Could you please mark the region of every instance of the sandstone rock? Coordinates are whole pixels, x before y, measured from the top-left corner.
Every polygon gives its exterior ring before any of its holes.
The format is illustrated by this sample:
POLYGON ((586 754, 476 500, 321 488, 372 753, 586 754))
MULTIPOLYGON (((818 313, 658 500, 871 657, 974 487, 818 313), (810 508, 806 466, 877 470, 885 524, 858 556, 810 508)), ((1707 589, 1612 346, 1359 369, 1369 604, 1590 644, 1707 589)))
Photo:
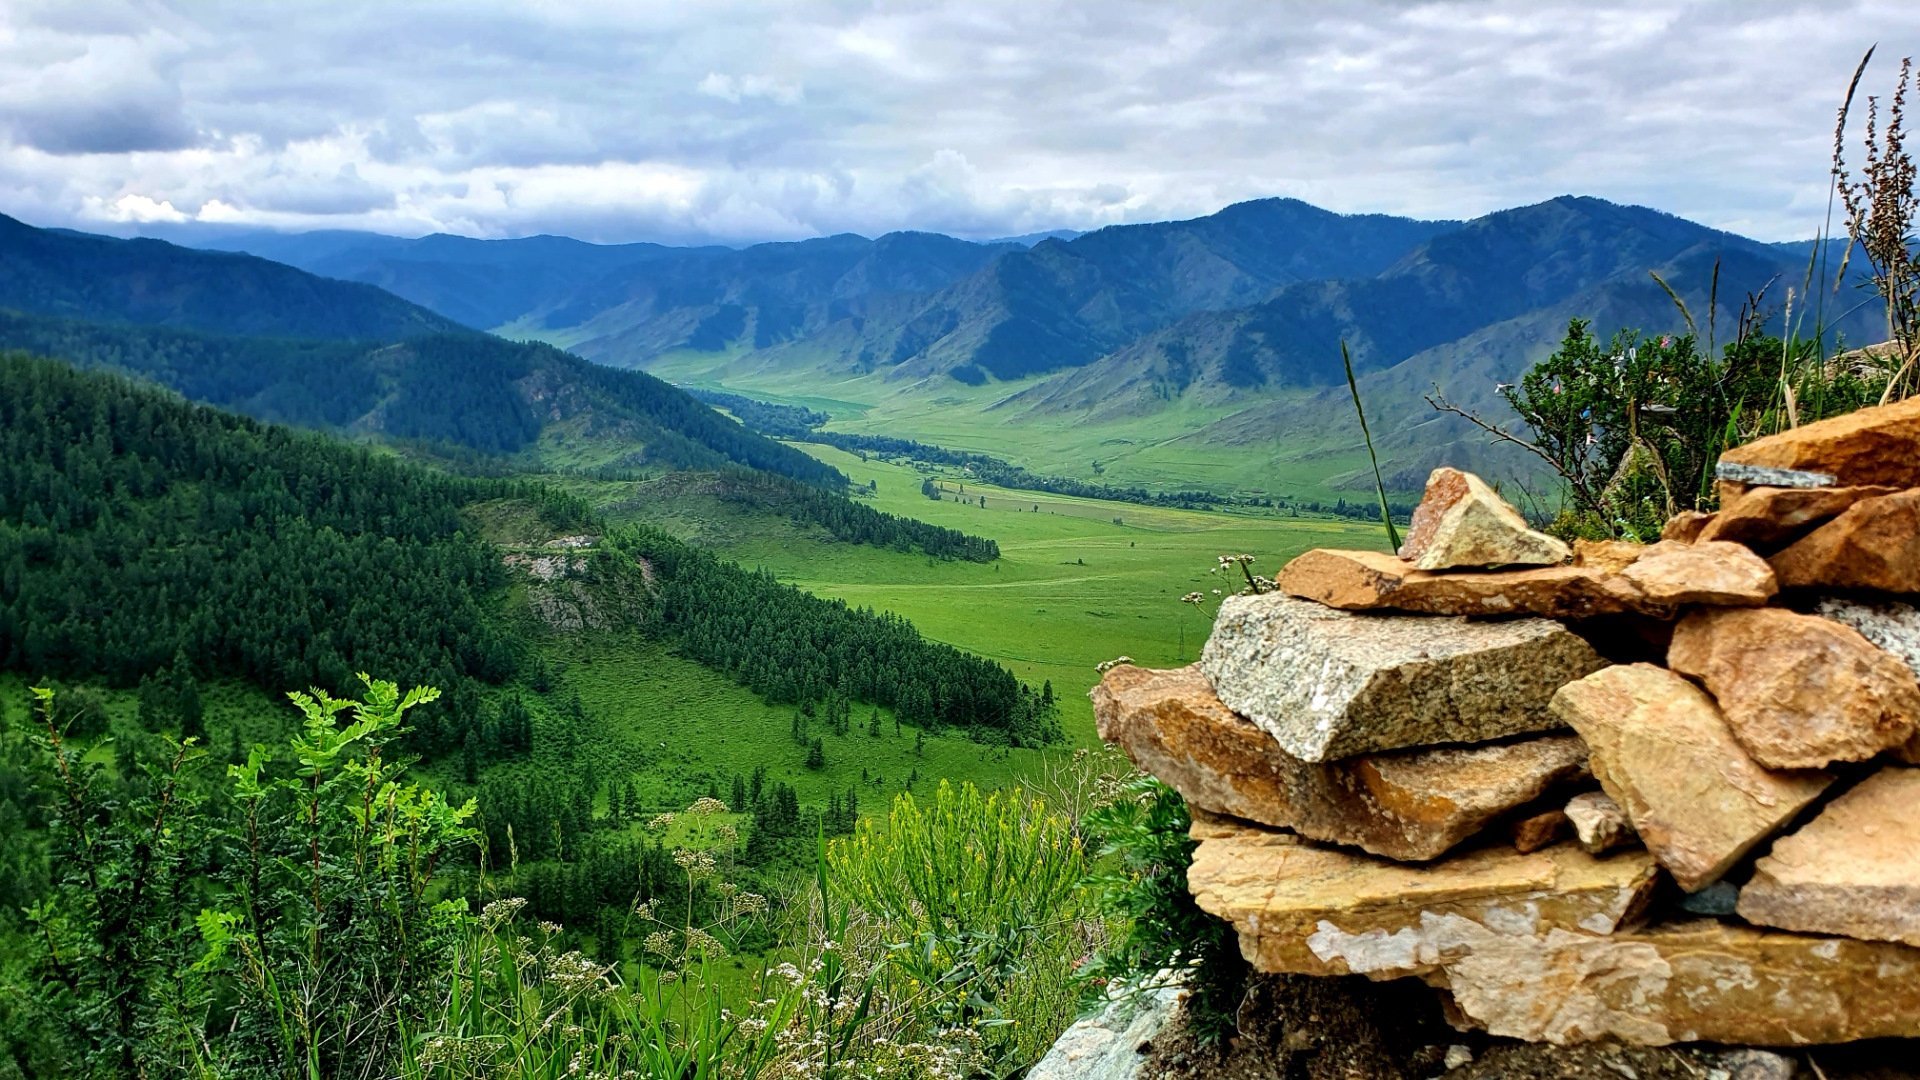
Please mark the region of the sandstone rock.
POLYGON ((1608 668, 1562 687, 1552 700, 1552 713, 1576 729, 1590 748, 1590 767, 1606 792, 1624 809, 1646 845, 1686 891, 1695 891, 1720 878, 1738 859, 1821 793, 1832 779, 1823 773, 1770 773, 1755 763, 1734 737, 1711 697, 1677 674, 1651 665, 1636 664, 1608 668))
POLYGON ((1667 660, 1674 670, 1699 678, 1713 695, 1735 737, 1758 764, 1775 769, 1821 768, 1835 761, 1860 761, 1907 742, 1920 722, 1920 686, 1904 663, 1873 645, 1857 631, 1827 619, 1776 608, 1694 610, 1677 626, 1667 660))
POLYGON ((1831 473, 1840 485, 1878 484, 1904 488, 1920 486, 1920 397, 1867 409, 1798 427, 1727 451, 1719 460, 1730 464, 1831 473))
POLYGON ((1887 766, 1830 804, 1809 824, 1775 842, 1769 854, 1757 861, 1752 878, 1742 892, 1737 911, 1750 922, 1787 929, 1920 945, 1920 769, 1887 766))
MULTIPOLYGON (((1189 837, 1197 841, 1222 836, 1233 835, 1246 828, 1248 823, 1228 815, 1220 814, 1189 803, 1188 808, 1190 820, 1189 837)), ((1274 836, 1293 841, 1298 839, 1284 833, 1273 833, 1274 836)))
MULTIPOLYGON (((1449 989, 1457 1011, 1494 1035, 1562 1044, 1615 1039, 1652 1046, 1683 1042, 1789 1046, 1920 1035, 1920 950, 1905 945, 1772 932, 1703 919, 1602 936, 1559 928, 1534 937, 1498 933, 1453 914, 1424 918, 1412 945, 1459 957, 1425 978, 1449 989)), ((1354 946, 1323 938, 1333 957, 1347 957, 1354 946)))
POLYGON ((1690 545, 1665 540, 1649 546, 1640 557, 1619 572, 1619 577, 1637 588, 1647 599, 1657 604, 1694 604, 1738 606, 1762 604, 1777 592, 1778 586, 1772 568, 1745 546, 1724 542, 1698 541, 1690 545))
POLYGON ((1100 736, 1124 750, 1137 766, 1176 788, 1192 807, 1288 829, 1315 840, 1351 845, 1388 858, 1430 860, 1471 836, 1499 815, 1539 797, 1554 784, 1586 775, 1584 745, 1570 733, 1483 746, 1426 749, 1358 757, 1324 764, 1305 762, 1283 751, 1269 734, 1225 708, 1197 667, 1162 672, 1128 666, 1110 670, 1092 693, 1100 736))
POLYGON ((1563 810, 1552 809, 1517 819, 1510 827, 1510 834, 1514 848, 1524 855, 1546 848, 1559 840, 1571 827, 1567 816, 1563 810))
POLYGON ((1557 727, 1545 706, 1557 687, 1605 664, 1592 647, 1555 621, 1528 619, 1492 623, 1453 618, 1355 615, 1280 594, 1230 597, 1222 604, 1200 665, 1225 705, 1269 732, 1286 752, 1307 761, 1325 761, 1373 751, 1446 743, 1482 742, 1557 727))
POLYGON ((1728 541, 1764 549, 1789 542, 1821 523, 1838 515, 1860 500, 1894 493, 1898 489, 1882 486, 1859 486, 1840 488, 1795 488, 1755 487, 1721 510, 1701 532, 1698 539, 1728 541))
POLYGON ((1772 571, 1763 560, 1740 545, 1722 543, 1693 546, 1665 542, 1654 546, 1622 545, 1576 553, 1576 565, 1473 573, 1438 573, 1413 570, 1403 561, 1385 553, 1328 549, 1311 550, 1290 561, 1276 576, 1280 590, 1290 595, 1344 610, 1390 609, 1422 613, 1476 616, 1537 615, 1556 618, 1584 618, 1630 612, 1670 619, 1681 602, 1747 607, 1764 603, 1776 592, 1772 571), (1692 558, 1676 557, 1675 550, 1700 553, 1692 558))
POLYGON ((1664 540, 1671 540, 1684 543, 1693 543, 1714 519, 1715 514, 1692 510, 1686 510, 1679 513, 1665 523, 1660 537, 1664 540))
POLYGON ((1642 556, 1647 550, 1647 545, 1631 541, 1611 539, 1603 540, 1582 539, 1575 540, 1573 564, 1579 566, 1617 572, 1624 569, 1642 556))
POLYGON ((1425 866, 1413 866, 1306 845, 1270 845, 1251 828, 1246 835, 1206 840, 1197 847, 1187 881, 1200 907, 1236 925, 1244 954, 1261 971, 1331 975, 1353 971, 1388 977, 1431 972, 1453 957, 1417 936, 1423 917, 1454 917, 1493 936, 1518 935, 1528 940, 1561 928, 1606 935, 1638 915, 1652 895, 1659 873, 1643 851, 1598 861, 1569 843, 1527 856, 1502 847, 1479 849, 1425 866))
MULTIPOLYGON (((1527 570, 1445 574, 1414 570, 1403 560, 1377 552, 1318 549, 1304 553, 1287 564, 1278 575, 1279 589, 1291 595, 1344 610, 1392 609, 1422 613, 1493 616, 1524 614, 1574 618, 1644 609, 1637 592, 1621 586, 1606 571, 1578 566, 1561 566, 1527 570)), ((1655 605, 1660 614, 1671 615, 1671 606, 1655 605)))
POLYGON ((1818 586, 1867 589, 1897 593, 1920 593, 1920 488, 1862 500, 1772 557, 1771 561, 1782 587, 1818 586))
POLYGON ((1480 568, 1507 565, 1550 565, 1565 562, 1571 553, 1562 541, 1530 529, 1522 516, 1476 475, 1442 466, 1431 473, 1420 505, 1415 509, 1401 555, 1421 571, 1461 567, 1480 568))
POLYGON ((1601 792, 1588 792, 1576 796, 1568 802, 1564 814, 1572 826, 1578 843, 1588 853, 1598 855, 1632 843, 1637 835, 1625 812, 1613 799, 1601 792))

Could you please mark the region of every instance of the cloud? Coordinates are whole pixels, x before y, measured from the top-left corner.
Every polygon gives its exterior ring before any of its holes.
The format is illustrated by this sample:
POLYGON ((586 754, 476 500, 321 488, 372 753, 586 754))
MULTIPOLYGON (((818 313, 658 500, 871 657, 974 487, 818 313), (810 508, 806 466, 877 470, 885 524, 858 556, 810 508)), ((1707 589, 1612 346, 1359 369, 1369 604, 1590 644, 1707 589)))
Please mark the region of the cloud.
MULTIPOLYGON (((567 231, 599 240, 744 241, 920 227, 982 237, 1198 215, 1242 199, 1288 194, 1338 210, 1458 218, 1574 192, 1645 204, 1772 240, 1808 235, 1822 225, 1832 113, 1864 46, 1920 39, 1920 7, 1902 2, 1478 0, 1474 2, 1230 0, 1204 5, 976 0, 897 8, 832 0, 639 6, 607 0, 535 6, 488 0, 393 5, 361 0, 181 0, 171 5, 0 3, 0 209, 50 224, 133 225, 146 210, 285 228, 335 227, 490 235, 567 231)), ((1888 90, 1894 65, 1883 56, 1865 89, 1888 90)))

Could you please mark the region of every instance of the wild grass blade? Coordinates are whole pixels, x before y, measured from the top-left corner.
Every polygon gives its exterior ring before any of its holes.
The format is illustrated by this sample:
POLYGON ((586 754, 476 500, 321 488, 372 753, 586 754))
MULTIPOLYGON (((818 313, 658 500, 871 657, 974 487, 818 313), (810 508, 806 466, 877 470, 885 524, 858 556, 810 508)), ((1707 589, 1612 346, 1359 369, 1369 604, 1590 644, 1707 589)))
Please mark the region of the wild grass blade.
POLYGON ((1343 363, 1355 410, 1368 451, 1376 481, 1376 489, 1382 519, 1391 551, 1398 552, 1401 544, 1397 530, 1392 521, 1382 476, 1361 401, 1347 343, 1343 338, 1341 345, 1343 363))

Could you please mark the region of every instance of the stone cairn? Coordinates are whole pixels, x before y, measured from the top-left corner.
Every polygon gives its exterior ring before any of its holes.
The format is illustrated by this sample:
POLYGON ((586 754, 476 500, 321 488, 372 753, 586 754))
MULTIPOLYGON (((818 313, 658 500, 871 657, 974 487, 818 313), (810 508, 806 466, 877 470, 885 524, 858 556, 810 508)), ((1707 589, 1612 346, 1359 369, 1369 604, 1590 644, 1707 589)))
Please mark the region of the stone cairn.
POLYGON ((1433 473, 1400 554, 1314 549, 1283 567, 1269 592, 1226 599, 1199 664, 1170 672, 1115 666, 1093 692, 1100 734, 1187 798, 1198 844, 1187 880, 1201 907, 1235 926, 1245 956, 1261 972, 1421 979, 1439 989, 1454 1023, 1528 1041, 1797 1045, 1920 1035, 1920 767, 1920 425, 1920 399, 1804 426, 1728 452, 1717 467, 1721 512, 1674 517, 1659 543, 1562 542, 1535 531, 1476 476, 1444 468, 1433 473))

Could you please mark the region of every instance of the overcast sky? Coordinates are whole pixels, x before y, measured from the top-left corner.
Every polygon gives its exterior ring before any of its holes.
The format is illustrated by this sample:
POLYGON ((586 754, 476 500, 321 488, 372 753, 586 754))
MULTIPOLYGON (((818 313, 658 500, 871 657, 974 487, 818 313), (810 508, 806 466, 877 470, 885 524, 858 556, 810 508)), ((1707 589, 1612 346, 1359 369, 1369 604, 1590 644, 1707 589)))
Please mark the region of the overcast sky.
POLYGON ((1904 0, 1842 2, 1526 0, 1512 3, 1185 2, 728 3, 719 0, 365 3, 344 0, 0 0, 0 210, 33 222, 119 230, 145 220, 498 236, 554 231, 598 240, 743 241, 913 228, 977 237, 1194 216, 1252 197, 1291 195, 1335 210, 1462 218, 1572 192, 1643 204, 1768 240, 1811 236, 1824 218, 1833 113, 1861 51, 1881 44, 1864 89, 1890 92, 1900 55, 1920 49, 1920 3, 1904 0))

